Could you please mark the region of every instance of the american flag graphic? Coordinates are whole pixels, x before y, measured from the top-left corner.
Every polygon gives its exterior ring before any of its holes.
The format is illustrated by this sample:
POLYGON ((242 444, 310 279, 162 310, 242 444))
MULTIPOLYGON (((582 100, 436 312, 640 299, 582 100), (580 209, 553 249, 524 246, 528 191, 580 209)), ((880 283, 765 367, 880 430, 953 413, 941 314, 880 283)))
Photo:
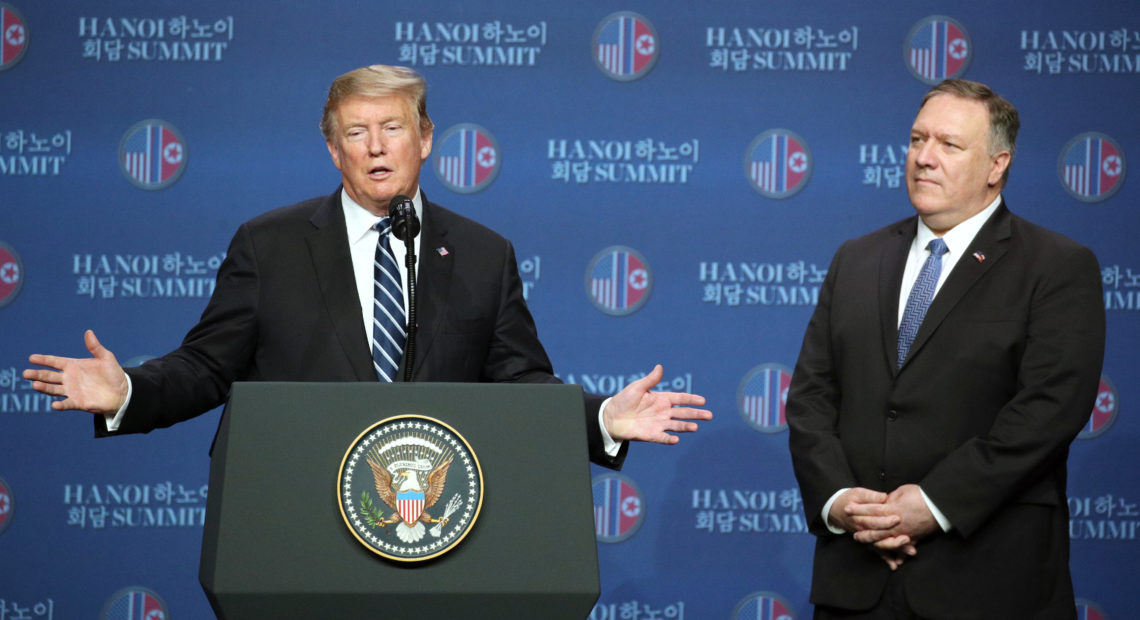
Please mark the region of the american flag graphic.
POLYGON ((1062 167, 1063 180, 1070 191, 1079 196, 1092 198, 1102 196, 1112 191, 1123 176, 1124 170, 1124 161, 1117 147, 1103 136, 1088 134, 1075 140, 1064 154, 1062 167))
POLYGON ((412 525, 418 520, 424 510, 425 496, 424 492, 399 492, 397 495, 397 511, 405 522, 412 525))
POLYGON ((478 188, 491 179, 499 163, 499 152, 492 139, 486 131, 474 126, 466 126, 449 132, 439 146, 440 154, 437 160, 437 173, 440 179, 454 190, 478 188))
POLYGON ((655 58, 658 43, 652 29, 644 18, 628 13, 623 13, 611 17, 601 28, 597 36, 595 51, 597 61, 609 73, 616 76, 634 76, 647 69, 655 58))
POLYGON ((786 604, 773 596, 759 595, 739 606, 733 620, 785 620, 795 617, 786 604))
POLYGON ((740 403, 742 414, 756 426, 773 429, 782 428, 786 425, 785 409, 787 394, 791 379, 791 373, 781 366, 767 364, 755 370, 748 376, 741 390, 740 403))
POLYGON ((970 45, 967 37, 958 25, 948 20, 935 18, 917 27, 910 41, 908 61, 913 71, 932 84, 944 79, 958 75, 963 70, 969 59, 970 45))
POLYGON ((6 65, 19 59, 26 47, 28 39, 28 33, 25 25, 20 16, 6 6, 0 6, 0 69, 6 68, 6 65))
POLYGON ((597 305, 610 310, 624 310, 636 306, 649 290, 649 271, 640 258, 629 251, 614 250, 597 259, 590 276, 590 294, 597 305))
POLYGON ((593 485, 593 496, 596 536, 603 538, 612 538, 630 533, 634 527, 638 525, 642 515, 642 501, 640 495, 632 485, 621 477, 607 475, 596 480, 593 485))
POLYGON ((804 145, 796 138, 787 132, 773 131, 759 141, 751 152, 749 162, 749 176, 754 185, 763 192, 769 194, 782 194, 796 189, 806 178, 810 170, 810 157, 804 145))
POLYGON ((164 620, 167 616, 164 604, 152 593, 137 588, 133 588, 122 592, 109 604, 104 618, 108 620, 164 620))
POLYGON ((132 129, 123 142, 121 163, 125 173, 137 183, 148 188, 165 186, 177 176, 185 160, 185 146, 175 131, 164 122, 155 120, 141 122, 132 129))

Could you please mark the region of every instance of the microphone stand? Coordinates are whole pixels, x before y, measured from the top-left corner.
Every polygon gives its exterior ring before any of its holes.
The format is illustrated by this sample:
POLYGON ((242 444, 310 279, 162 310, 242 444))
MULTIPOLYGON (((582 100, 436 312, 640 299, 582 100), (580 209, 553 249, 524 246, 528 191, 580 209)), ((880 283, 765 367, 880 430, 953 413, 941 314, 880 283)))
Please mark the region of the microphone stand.
POLYGON ((416 258, 413 239, 420 233, 420 223, 416 215, 414 206, 411 199, 402 195, 397 195, 389 203, 389 214, 392 218, 392 234, 404 241, 406 250, 405 261, 408 277, 408 306, 406 332, 407 337, 404 349, 404 361, 405 365, 404 382, 411 382, 415 359, 417 325, 416 312, 416 258))
POLYGON ((414 246, 414 235, 405 235, 404 241, 406 249, 405 263, 408 274, 408 300, 409 304, 408 313, 407 336, 405 348, 405 382, 411 382, 413 369, 415 361, 417 323, 416 314, 416 258, 414 246))

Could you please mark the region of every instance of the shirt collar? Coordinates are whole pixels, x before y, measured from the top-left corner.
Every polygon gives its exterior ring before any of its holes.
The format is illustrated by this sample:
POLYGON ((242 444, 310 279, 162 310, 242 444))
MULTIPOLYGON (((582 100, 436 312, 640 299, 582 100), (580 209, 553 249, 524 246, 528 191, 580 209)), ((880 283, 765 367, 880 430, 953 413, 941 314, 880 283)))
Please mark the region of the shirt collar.
MULTIPOLYGON (((341 201, 345 219, 348 237, 351 243, 361 240, 371 229, 381 219, 358 204, 348 195, 346 190, 342 188, 341 193, 341 201)), ((422 193, 418 190, 412 199, 414 207, 422 222, 423 213, 422 204, 422 193)))
MULTIPOLYGON (((968 247, 981 228, 996 210, 1002 199, 1000 193, 985 209, 955 226, 943 235, 942 239, 946 243, 948 252, 959 257, 968 247)), ((918 220, 918 228, 915 240, 916 247, 924 251, 929 243, 936 236, 923 221, 921 216, 918 220)))

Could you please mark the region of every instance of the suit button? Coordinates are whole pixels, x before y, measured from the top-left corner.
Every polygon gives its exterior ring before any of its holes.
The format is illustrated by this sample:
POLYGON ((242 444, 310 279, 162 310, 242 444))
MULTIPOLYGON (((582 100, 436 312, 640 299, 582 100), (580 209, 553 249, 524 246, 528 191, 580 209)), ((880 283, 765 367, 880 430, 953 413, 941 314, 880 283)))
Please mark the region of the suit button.
POLYGON ((878 474, 879 479, 882 481, 886 479, 886 473, 884 470, 880 470, 878 474))
POLYGON ((890 410, 887 415, 888 420, 895 421, 898 416, 898 414, 896 410, 890 410))

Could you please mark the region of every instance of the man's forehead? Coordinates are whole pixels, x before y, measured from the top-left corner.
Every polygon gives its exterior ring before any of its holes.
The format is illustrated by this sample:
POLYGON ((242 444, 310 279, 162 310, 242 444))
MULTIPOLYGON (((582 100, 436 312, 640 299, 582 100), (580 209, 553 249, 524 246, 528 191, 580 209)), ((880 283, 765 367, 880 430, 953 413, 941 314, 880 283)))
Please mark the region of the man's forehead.
POLYGON ((988 110, 983 102, 950 94, 939 94, 928 100, 918 112, 912 125, 912 132, 935 132, 948 135, 962 135, 986 130, 988 120, 988 110))
POLYGON ((387 119, 400 118, 411 119, 411 102, 404 97, 395 95, 373 97, 375 96, 351 95, 340 102, 335 109, 336 114, 344 118, 371 119, 378 116, 387 119))

